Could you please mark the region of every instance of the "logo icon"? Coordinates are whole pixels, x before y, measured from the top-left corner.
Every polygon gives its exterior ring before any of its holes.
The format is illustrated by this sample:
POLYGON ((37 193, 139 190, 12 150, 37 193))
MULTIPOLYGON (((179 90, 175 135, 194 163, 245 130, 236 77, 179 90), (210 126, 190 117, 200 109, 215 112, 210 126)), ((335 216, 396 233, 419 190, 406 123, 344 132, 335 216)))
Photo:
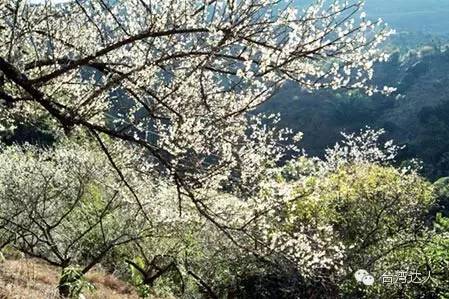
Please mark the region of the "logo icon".
POLYGON ((373 285, 375 280, 373 276, 366 271, 367 270, 360 269, 355 272, 354 276, 357 282, 362 283, 367 286, 369 286, 373 285))

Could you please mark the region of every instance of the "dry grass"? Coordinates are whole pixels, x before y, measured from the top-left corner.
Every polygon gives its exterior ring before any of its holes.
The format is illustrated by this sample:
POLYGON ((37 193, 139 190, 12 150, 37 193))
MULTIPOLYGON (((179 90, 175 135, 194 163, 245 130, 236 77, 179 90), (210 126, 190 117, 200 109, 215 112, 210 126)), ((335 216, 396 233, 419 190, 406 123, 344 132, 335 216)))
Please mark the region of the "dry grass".
MULTIPOLYGON (((59 298, 56 287, 58 282, 59 269, 32 259, 22 259, 18 260, 7 260, 0 264, 0 299, 54 299, 59 298)), ((84 294, 87 299, 137 299, 138 297, 131 286, 112 275, 94 271, 87 275, 87 279, 95 285, 95 291, 84 294)))
MULTIPOLYGON (((133 287, 114 276, 110 274, 106 274, 99 272, 92 272, 87 275, 87 279, 96 286, 101 286, 108 289, 112 290, 118 294, 123 296, 119 298, 136 298, 134 297, 123 297, 124 296, 133 294, 133 287)), ((96 296, 92 298, 97 298, 96 296)))

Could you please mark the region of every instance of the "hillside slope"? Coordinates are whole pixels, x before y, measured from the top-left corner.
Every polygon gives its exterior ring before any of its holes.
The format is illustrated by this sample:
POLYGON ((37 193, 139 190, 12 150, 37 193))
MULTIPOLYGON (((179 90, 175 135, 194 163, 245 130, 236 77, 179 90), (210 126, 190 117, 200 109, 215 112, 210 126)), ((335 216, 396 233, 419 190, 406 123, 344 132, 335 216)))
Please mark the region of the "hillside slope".
POLYGON ((386 128, 388 138, 394 139, 397 143, 406 145, 406 149, 402 152, 401 160, 419 158, 425 162, 425 174, 432 179, 449 175, 449 52, 427 46, 415 51, 410 51, 405 57, 397 54, 387 63, 376 66, 375 81, 380 86, 386 85, 395 87, 399 90, 391 96, 376 95, 368 97, 358 92, 332 91, 322 91, 311 93, 304 91, 295 83, 287 84, 272 100, 261 106, 260 111, 270 113, 276 112, 281 113, 281 126, 286 126, 305 134, 301 145, 310 155, 322 156, 324 148, 331 146, 340 139, 340 131, 350 132, 357 131, 367 126, 374 128, 386 128))
MULTIPOLYGON (((58 281, 59 272, 56 268, 32 259, 20 259, 16 260, 6 260, 0 263, 0 299, 48 299, 59 298, 57 292, 56 288, 58 281)), ((129 285, 121 281, 112 275, 96 271, 87 275, 87 280, 95 286, 94 292, 85 292, 85 299, 137 299, 138 297, 129 285)))

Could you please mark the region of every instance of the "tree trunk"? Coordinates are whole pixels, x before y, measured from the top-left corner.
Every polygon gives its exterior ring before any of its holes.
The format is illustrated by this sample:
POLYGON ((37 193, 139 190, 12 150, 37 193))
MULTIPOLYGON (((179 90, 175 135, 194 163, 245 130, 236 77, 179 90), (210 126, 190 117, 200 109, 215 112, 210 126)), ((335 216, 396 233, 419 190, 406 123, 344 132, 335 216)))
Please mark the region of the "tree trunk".
POLYGON ((71 275, 68 275, 65 271, 66 268, 64 268, 61 273, 61 276, 59 282, 58 288, 59 294, 61 298, 70 298, 72 291, 72 285, 81 277, 75 277, 71 275))
POLYGON ((70 294, 70 283, 65 275, 61 276, 58 287, 59 294, 61 298, 69 298, 70 294))

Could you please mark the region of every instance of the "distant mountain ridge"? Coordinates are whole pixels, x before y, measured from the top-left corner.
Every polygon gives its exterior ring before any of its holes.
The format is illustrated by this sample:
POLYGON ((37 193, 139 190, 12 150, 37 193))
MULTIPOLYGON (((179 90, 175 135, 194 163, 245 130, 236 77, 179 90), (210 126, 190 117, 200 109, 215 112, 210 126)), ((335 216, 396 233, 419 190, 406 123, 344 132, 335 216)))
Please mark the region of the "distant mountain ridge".
POLYGON ((341 138, 339 131, 354 132, 368 126, 372 128, 386 128, 388 138, 393 138, 396 143, 407 145, 399 160, 404 161, 414 158, 424 160, 425 175, 432 179, 449 175, 449 52, 435 45, 430 45, 411 50, 405 50, 405 54, 395 53, 389 62, 377 65, 374 79, 377 85, 398 87, 398 93, 388 97, 377 94, 371 97, 358 92, 352 92, 324 90, 309 93, 304 91, 295 83, 288 84, 268 102, 260 108, 260 112, 281 113, 281 126, 285 126, 304 133, 304 138, 301 144, 310 155, 322 156, 325 148, 331 146, 341 138))

